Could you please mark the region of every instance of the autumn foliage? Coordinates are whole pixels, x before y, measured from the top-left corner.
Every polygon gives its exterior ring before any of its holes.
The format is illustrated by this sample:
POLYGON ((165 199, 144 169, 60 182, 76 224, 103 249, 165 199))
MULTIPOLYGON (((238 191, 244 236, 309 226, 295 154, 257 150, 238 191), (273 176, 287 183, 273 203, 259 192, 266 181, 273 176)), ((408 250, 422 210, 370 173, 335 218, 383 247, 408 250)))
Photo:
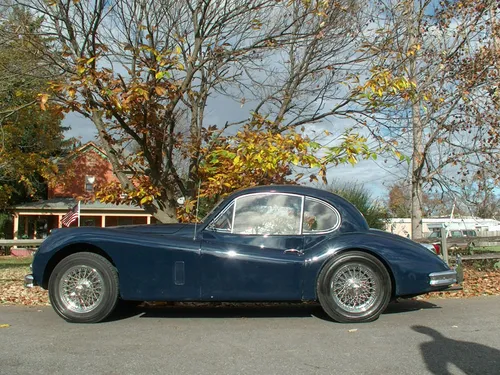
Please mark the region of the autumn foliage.
POLYGON ((66 143, 63 139, 62 115, 57 108, 44 111, 36 104, 39 93, 49 90, 48 84, 54 77, 52 67, 44 64, 43 57, 48 48, 49 40, 36 34, 40 29, 40 20, 24 10, 15 7, 9 16, 1 19, 0 27, 0 209, 4 209, 13 204, 43 198, 46 193, 46 182, 53 179, 57 170, 51 159, 60 154, 66 143), (40 76, 33 74, 36 70, 40 76))

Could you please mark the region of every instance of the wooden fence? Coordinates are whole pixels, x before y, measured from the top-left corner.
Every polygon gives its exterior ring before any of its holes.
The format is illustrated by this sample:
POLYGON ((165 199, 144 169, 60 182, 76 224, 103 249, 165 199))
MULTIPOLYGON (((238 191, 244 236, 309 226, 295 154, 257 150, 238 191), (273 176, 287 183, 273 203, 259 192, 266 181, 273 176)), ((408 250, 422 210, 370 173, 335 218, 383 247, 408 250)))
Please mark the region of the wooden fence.
MULTIPOLYGON (((452 237, 446 237, 446 228, 441 228, 441 238, 433 238, 431 239, 427 238, 417 239, 414 241, 421 243, 433 244, 438 243, 441 248, 441 253, 446 263, 449 263, 449 250, 456 247, 464 249, 472 246, 472 247, 500 245, 500 236, 496 236, 458 237, 460 238, 452 237)), ((462 260, 472 260, 495 259, 500 259, 500 251, 496 252, 477 254, 470 254, 460 256, 462 260)))
POLYGON ((17 240, 9 239, 0 239, 0 246, 38 246, 45 240, 43 239, 15 239, 17 240))
POLYGON ((18 256, 30 256, 33 252, 32 248, 37 247, 45 240, 43 239, 15 239, 17 240, 9 239, 0 239, 0 254, 2 251, 6 255, 12 254, 18 256), (25 249, 29 247, 31 249, 25 249))

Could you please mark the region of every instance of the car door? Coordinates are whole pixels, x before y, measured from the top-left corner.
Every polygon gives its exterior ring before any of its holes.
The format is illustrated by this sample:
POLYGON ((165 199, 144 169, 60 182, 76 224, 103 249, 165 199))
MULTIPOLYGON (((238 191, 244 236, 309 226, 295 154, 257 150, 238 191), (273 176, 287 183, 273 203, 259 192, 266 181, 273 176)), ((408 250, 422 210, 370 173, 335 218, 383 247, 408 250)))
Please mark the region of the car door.
POLYGON ((201 292, 203 300, 237 300, 241 301, 300 300, 302 295, 302 269, 304 262, 302 252, 304 239, 301 234, 303 197, 298 195, 274 193, 259 193, 239 197, 211 223, 202 231, 201 254, 201 292))

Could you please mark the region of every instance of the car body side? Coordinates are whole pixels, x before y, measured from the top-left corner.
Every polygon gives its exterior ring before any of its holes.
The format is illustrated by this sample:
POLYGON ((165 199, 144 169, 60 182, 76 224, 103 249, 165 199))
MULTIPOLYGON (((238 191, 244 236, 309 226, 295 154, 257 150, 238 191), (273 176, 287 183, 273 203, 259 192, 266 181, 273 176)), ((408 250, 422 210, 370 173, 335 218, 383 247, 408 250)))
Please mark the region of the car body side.
MULTIPOLYGON (((448 266, 438 257, 417 243, 399 236, 369 228, 361 214, 348 202, 341 198, 325 192, 323 196, 314 189, 287 187, 278 187, 275 191, 288 194, 309 195, 321 199, 335 207, 341 215, 341 226, 331 233, 303 234, 303 249, 294 254, 281 255, 274 259, 228 251, 219 251, 217 262, 223 262, 230 267, 257 261, 254 277, 269 278, 269 286, 273 281, 267 267, 260 267, 258 263, 292 263, 295 271, 286 276, 298 278, 285 286, 297 289, 296 293, 264 293, 241 295, 236 291, 228 290, 212 296, 204 293, 204 274, 222 272, 211 263, 203 262, 204 238, 210 235, 208 224, 218 216, 232 201, 241 195, 267 191, 262 188, 248 189, 234 194, 214 210, 199 226, 182 224, 105 228, 72 228, 56 230, 44 241, 36 255, 33 264, 33 276, 36 284, 46 288, 50 274, 58 261, 70 254, 81 251, 91 251, 103 255, 116 267, 119 277, 119 286, 121 298, 129 300, 174 301, 246 301, 255 300, 270 301, 285 300, 316 300, 318 275, 327 262, 340 253, 355 250, 366 252, 378 258, 387 268, 392 280, 392 293, 393 297, 418 295, 439 289, 429 285, 429 273, 449 270, 448 266)), ((239 240, 248 240, 249 236, 235 235, 234 240, 237 249, 239 240)), ((246 274, 236 272, 234 277, 245 278, 246 274)), ((275 251, 280 254, 285 250, 278 247, 275 251)), ((262 254, 269 250, 262 248, 262 254)))

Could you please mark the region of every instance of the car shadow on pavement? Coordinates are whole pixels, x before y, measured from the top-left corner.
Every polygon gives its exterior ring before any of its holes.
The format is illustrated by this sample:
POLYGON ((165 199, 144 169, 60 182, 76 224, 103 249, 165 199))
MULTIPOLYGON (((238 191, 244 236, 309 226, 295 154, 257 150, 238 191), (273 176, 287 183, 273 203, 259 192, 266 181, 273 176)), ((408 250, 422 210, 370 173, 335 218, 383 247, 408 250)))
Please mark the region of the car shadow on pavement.
POLYGON ((433 303, 426 301, 422 300, 410 299, 398 299, 398 300, 391 302, 386 309, 383 314, 399 314, 403 313, 416 311, 424 309, 440 309, 441 307, 433 303))
POLYGON ((418 325, 410 327, 416 332, 426 335, 432 340, 420 344, 421 353, 429 372, 433 374, 445 375, 455 373, 450 367, 454 367, 459 369, 466 374, 500 374, 500 350, 473 342, 461 341, 448 338, 433 328, 418 325))
MULTIPOLYGON (((318 303, 228 303, 162 302, 160 303, 144 303, 134 307, 131 306, 118 308, 106 321, 112 321, 125 319, 137 316, 144 318, 281 318, 307 318, 314 317, 322 320, 331 321, 333 320, 326 314, 318 303)), ((405 300, 401 302, 391 302, 384 314, 404 313, 423 309, 436 308, 440 307, 428 302, 411 300, 405 300)))
POLYGON ((135 307, 125 308, 118 309, 108 320, 118 320, 136 316, 143 318, 259 318, 292 317, 303 318, 315 316, 323 312, 319 304, 287 303, 207 303, 162 302, 158 303, 145 303, 135 307))

